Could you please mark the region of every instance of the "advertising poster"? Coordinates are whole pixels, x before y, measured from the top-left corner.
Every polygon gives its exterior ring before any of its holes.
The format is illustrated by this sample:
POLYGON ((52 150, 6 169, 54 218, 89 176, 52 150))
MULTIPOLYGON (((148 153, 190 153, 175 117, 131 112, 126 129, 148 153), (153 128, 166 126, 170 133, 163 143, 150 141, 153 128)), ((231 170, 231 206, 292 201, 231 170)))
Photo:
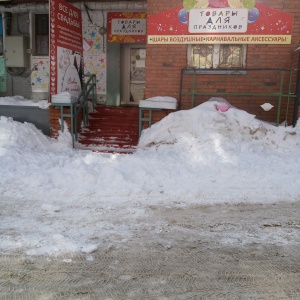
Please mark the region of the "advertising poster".
POLYGON ((183 4, 168 10, 148 17, 147 31, 149 44, 253 44, 290 44, 292 35, 293 16, 289 14, 262 4, 264 1, 250 0, 183 0, 183 4))
POLYGON ((108 42, 127 43, 146 43, 146 12, 108 12, 108 42))
POLYGON ((77 8, 68 3, 63 0, 50 0, 49 4, 50 6, 50 95, 57 94, 64 92, 70 93, 72 97, 77 97, 82 88, 84 75, 83 72, 83 54, 82 31, 82 24, 81 11, 77 8))

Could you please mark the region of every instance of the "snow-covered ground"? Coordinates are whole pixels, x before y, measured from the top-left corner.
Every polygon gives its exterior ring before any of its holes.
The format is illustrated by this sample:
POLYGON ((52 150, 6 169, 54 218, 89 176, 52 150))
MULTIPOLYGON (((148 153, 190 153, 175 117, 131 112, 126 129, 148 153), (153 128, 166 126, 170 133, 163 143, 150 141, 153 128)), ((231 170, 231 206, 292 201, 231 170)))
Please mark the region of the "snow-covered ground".
MULTIPOLYGON (((30 254, 90 253, 99 248, 108 247, 113 240, 117 240, 121 243, 130 240, 133 234, 131 228, 136 221, 147 217, 147 209, 151 206, 187 208, 196 205, 239 204, 293 202, 300 200, 300 126, 293 127, 275 126, 262 122, 246 112, 232 107, 224 113, 216 109, 217 102, 210 101, 192 109, 173 113, 143 132, 137 151, 131 155, 103 154, 73 149, 69 132, 61 133, 58 139, 52 139, 44 135, 32 124, 16 122, 8 117, 0 117, 0 252, 23 252, 30 254)), ((19 100, 14 98, 0 98, 0 104, 19 100)))

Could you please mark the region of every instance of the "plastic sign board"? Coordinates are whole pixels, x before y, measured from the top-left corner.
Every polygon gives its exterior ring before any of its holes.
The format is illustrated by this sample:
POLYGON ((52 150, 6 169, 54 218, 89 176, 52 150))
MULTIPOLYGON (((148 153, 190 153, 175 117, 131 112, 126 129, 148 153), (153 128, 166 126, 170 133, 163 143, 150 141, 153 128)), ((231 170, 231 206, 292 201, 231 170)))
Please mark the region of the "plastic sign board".
POLYGON ((129 43, 146 43, 146 13, 142 12, 108 12, 108 42, 129 43))
MULTIPOLYGON (((262 4, 257 3, 257 0, 204 0, 184 0, 182 4, 165 11, 160 12, 156 14, 148 16, 147 25, 147 40, 149 44, 235 44, 290 44, 292 36, 293 16, 289 14, 262 4)), ((260 3, 265 2, 261 0, 260 3)))
POLYGON ((113 19, 111 25, 111 33, 114 35, 145 35, 146 33, 146 20, 144 19, 132 19, 128 20, 120 19, 113 19))
POLYGON ((76 97, 78 96, 81 90, 83 82, 83 51, 82 28, 82 19, 80 10, 67 2, 63 0, 50 0, 49 4, 50 20, 50 95, 57 94, 64 92, 68 92, 71 96, 76 97))
POLYGON ((237 33, 243 33, 247 31, 248 19, 248 9, 234 9, 228 8, 226 9, 192 9, 189 13, 189 29, 188 29, 190 33, 230 33, 228 32, 237 33))

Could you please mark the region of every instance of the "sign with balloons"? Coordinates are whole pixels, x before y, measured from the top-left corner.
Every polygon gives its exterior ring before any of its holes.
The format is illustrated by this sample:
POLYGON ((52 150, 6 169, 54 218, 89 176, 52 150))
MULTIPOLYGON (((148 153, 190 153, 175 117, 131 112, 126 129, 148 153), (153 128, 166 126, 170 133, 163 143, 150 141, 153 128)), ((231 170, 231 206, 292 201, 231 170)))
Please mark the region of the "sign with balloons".
POLYGON ((248 9, 234 9, 230 8, 218 9, 207 9, 192 9, 189 14, 189 27, 188 29, 190 33, 215 33, 230 32, 234 33, 241 32, 247 32, 248 9))
POLYGON ((237 44, 290 44, 292 35, 293 16, 289 14, 259 3, 257 0, 183 0, 182 5, 177 6, 165 11, 152 15, 148 16, 147 33, 148 44, 201 44, 205 43, 210 44, 216 43, 237 44))

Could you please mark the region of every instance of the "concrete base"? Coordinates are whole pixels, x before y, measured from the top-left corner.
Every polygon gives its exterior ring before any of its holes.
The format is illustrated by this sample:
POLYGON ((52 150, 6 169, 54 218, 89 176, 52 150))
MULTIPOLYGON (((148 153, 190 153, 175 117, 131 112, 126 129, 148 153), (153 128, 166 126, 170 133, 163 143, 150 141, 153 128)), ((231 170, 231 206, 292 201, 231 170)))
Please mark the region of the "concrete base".
POLYGON ((50 136, 50 131, 49 110, 47 109, 42 109, 38 107, 32 106, 24 106, 4 105, 0 105, 0 115, 13 118, 15 121, 22 122, 26 122, 34 124, 37 128, 41 130, 45 135, 50 136))

